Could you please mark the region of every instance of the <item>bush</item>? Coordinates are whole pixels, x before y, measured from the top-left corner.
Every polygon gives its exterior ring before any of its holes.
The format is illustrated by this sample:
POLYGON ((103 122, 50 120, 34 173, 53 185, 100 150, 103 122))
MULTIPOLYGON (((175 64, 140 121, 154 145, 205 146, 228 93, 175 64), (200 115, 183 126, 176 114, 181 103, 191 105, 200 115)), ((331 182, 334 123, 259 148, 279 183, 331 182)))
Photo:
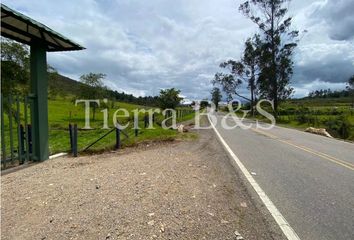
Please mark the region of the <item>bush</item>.
POLYGON ((300 123, 298 124, 303 124, 307 122, 307 118, 305 114, 300 114, 298 116, 297 114, 296 120, 300 123))
POLYGON ((277 120, 278 123, 282 123, 287 124, 291 122, 289 116, 279 116, 277 120))
POLYGON ((352 126, 347 116, 341 116, 334 118, 330 118, 324 121, 325 127, 326 125, 327 130, 332 136, 339 137, 344 139, 348 139, 349 138, 351 134, 351 130, 352 126))
POLYGON ((339 115, 343 113, 343 112, 339 110, 337 109, 339 108, 335 107, 331 110, 331 114, 334 115, 339 115))
POLYGON ((291 107, 284 109, 280 108, 278 111, 279 115, 295 115, 296 111, 296 109, 292 107, 291 107))

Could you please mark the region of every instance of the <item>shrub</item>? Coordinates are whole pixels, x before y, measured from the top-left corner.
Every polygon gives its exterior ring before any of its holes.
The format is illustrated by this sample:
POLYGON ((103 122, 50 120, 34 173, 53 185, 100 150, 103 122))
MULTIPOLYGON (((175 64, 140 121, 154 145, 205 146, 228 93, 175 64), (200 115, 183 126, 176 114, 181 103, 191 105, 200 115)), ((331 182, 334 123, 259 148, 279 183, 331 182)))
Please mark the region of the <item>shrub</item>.
POLYGON ((341 115, 343 116, 341 116, 334 118, 330 118, 325 120, 324 123, 326 127, 328 132, 333 136, 338 137, 345 139, 347 139, 349 138, 351 134, 351 130, 352 126, 347 116, 341 115))
POLYGON ((286 124, 291 122, 289 116, 279 116, 277 120, 278 123, 282 123, 286 124))
POLYGON ((303 124, 307 122, 307 118, 305 114, 301 113, 302 114, 298 114, 296 118, 296 120, 300 123, 298 124, 303 124))
POLYGON ((294 115, 296 113, 296 109, 292 107, 290 107, 288 108, 283 109, 281 107, 278 111, 279 115, 294 115))

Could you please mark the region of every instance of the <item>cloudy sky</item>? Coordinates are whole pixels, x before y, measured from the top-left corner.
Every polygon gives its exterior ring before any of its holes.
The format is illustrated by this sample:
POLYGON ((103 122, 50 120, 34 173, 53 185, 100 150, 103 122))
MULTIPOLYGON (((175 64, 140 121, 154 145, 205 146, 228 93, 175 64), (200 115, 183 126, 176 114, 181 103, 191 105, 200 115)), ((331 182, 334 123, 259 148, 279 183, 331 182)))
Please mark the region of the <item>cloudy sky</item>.
MULTIPOLYGON (((101 72, 107 74, 106 85, 113 89, 139 95, 156 95, 161 88, 175 87, 182 90, 182 94, 191 99, 199 99, 209 97, 212 86, 210 81, 218 70, 219 63, 230 58, 237 59, 241 56, 244 41, 257 30, 252 22, 244 17, 238 10, 241 0, 148 0, 81 0, 77 1, 69 0, 52 1, 44 0, 2 0, 4 4, 41 22, 86 47, 84 51, 48 54, 48 62, 62 74, 77 80, 81 74, 92 72, 101 72)), ((293 0, 290 5, 290 14, 294 17, 293 27, 301 31, 308 30, 301 34, 301 41, 294 56, 295 68, 292 84, 296 91, 294 97, 302 97, 312 90, 322 88, 340 89, 345 87, 345 82, 354 72, 354 0, 293 0)))

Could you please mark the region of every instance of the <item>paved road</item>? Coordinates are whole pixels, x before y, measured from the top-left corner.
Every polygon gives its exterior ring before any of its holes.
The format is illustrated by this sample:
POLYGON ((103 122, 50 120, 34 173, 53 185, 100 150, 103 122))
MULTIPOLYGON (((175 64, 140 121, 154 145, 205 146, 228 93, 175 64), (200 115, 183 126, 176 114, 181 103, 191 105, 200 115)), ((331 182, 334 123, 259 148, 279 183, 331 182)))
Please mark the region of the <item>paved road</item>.
MULTIPOLYGON (((249 171, 256 173, 255 179, 302 240, 347 240, 354 239, 354 144, 307 133, 296 130, 277 127, 271 130, 264 130, 253 128, 245 131, 239 127, 231 130, 226 130, 220 126, 222 116, 218 116, 218 121, 216 128, 229 146, 249 171)), ((236 123, 229 117, 226 121, 230 126, 236 123)))

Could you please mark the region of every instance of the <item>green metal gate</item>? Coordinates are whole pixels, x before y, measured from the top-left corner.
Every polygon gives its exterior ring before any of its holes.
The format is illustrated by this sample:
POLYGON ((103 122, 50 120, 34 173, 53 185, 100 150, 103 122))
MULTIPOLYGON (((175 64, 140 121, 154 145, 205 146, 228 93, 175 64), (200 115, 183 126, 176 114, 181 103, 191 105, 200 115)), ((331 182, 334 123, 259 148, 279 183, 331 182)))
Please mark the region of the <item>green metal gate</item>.
POLYGON ((9 96, 5 96, 1 94, 1 169, 23 164, 31 160, 32 156, 32 129, 30 113, 31 113, 31 101, 29 97, 9 96))

